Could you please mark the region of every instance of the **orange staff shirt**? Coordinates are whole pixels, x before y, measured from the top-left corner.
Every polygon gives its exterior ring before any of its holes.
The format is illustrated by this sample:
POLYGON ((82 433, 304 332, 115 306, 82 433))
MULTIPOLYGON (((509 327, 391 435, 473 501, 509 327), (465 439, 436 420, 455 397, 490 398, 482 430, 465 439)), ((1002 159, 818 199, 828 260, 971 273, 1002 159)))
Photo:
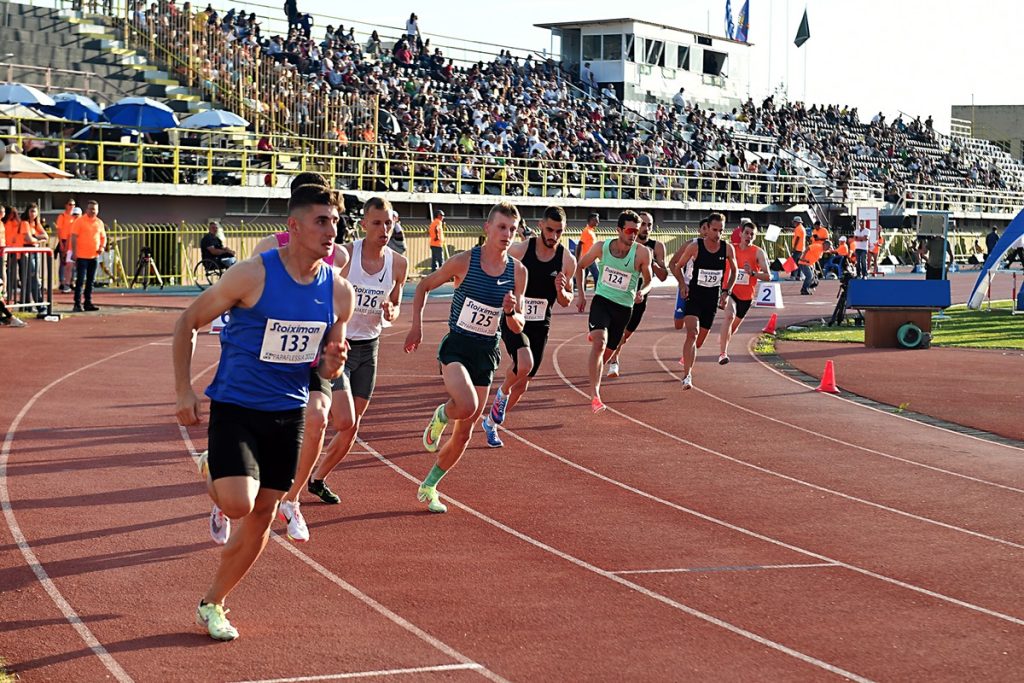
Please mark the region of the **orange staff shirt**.
POLYGON ((104 247, 106 242, 105 227, 103 221, 97 217, 95 218, 86 215, 82 215, 71 225, 72 235, 77 236, 77 241, 74 258, 89 259, 96 258, 104 247))

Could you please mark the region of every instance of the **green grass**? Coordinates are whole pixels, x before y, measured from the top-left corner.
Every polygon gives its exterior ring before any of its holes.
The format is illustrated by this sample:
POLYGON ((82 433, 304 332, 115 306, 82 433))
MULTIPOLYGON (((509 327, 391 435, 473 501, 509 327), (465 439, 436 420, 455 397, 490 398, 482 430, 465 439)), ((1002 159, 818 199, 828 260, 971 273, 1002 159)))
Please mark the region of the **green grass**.
MULTIPOLYGON (((967 348, 1024 349, 1024 316, 1012 316, 1010 301, 993 302, 992 312, 988 311, 987 303, 980 311, 968 310, 965 305, 954 306, 946 310, 947 320, 933 319, 932 344, 936 346, 967 348)), ((779 330, 779 338, 784 340, 863 343, 864 338, 864 328, 847 325, 832 328, 817 323, 804 330, 779 330)))
POLYGON ((17 674, 10 673, 4 660, 0 657, 0 683, 17 683, 18 679, 17 674))

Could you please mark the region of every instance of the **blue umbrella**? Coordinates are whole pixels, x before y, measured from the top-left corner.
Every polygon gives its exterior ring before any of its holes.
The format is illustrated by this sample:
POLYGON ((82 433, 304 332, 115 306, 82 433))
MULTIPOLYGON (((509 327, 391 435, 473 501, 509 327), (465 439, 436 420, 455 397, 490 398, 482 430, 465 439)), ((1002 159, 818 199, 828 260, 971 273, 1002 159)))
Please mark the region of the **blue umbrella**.
POLYGON ((93 100, 83 95, 68 93, 61 93, 54 97, 56 104, 48 109, 53 113, 65 119, 74 121, 97 122, 105 118, 101 107, 93 100))
POLYGON ((179 126, 174 112, 170 107, 155 100, 143 97, 127 97, 106 108, 104 112, 111 124, 143 130, 162 130, 179 126))
POLYGON ((188 129, 211 129, 235 127, 245 128, 249 126, 249 122, 241 117, 231 112, 222 110, 209 110, 194 115, 184 120, 181 124, 181 128, 188 129))
POLYGON ((17 83, 5 83, 0 85, 0 104, 20 104, 34 106, 38 105, 49 106, 54 106, 55 100, 44 93, 33 87, 17 83))

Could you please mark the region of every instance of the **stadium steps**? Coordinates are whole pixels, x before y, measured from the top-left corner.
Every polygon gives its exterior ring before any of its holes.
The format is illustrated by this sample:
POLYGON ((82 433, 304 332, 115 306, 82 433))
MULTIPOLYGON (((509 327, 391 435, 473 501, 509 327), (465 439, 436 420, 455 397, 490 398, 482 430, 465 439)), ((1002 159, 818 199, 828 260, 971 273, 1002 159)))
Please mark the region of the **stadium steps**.
MULTIPOLYGON (((121 32, 108 23, 109 17, 80 11, 51 9, 11 2, 5 26, 5 38, 11 41, 12 63, 27 65, 47 65, 57 70, 81 71, 97 74, 96 99, 111 102, 126 96, 145 96, 163 100, 179 113, 186 114, 211 108, 210 104, 148 60, 143 51, 127 48, 117 35, 121 32)), ((15 68, 12 74, 13 80, 33 85, 49 86, 54 90, 83 86, 72 74, 15 68)))

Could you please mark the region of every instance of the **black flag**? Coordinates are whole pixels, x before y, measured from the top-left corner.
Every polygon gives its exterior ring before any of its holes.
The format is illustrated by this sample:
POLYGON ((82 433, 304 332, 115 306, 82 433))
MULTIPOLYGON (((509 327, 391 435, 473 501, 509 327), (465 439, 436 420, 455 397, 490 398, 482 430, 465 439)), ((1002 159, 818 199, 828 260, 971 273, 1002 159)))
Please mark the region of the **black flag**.
POLYGON ((809 23, 808 20, 807 11, 806 8, 796 35, 794 43, 798 48, 808 41, 810 37, 809 23))

